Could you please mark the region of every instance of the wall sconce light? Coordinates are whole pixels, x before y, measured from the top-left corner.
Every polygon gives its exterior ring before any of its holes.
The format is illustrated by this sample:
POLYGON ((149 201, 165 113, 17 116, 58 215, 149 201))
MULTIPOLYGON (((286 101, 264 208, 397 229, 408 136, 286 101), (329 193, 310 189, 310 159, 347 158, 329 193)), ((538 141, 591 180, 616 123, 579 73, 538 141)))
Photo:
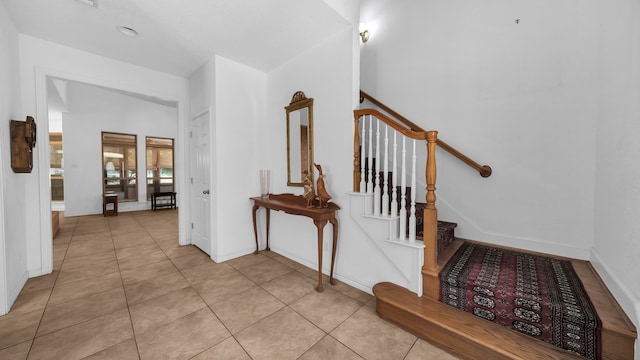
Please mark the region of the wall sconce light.
POLYGON ((369 39, 369 31, 367 30, 365 30, 359 33, 359 34, 363 43, 366 43, 369 39))
POLYGON ((109 171, 113 171, 115 170, 115 166, 114 166, 113 162, 110 161, 105 164, 105 170, 109 171))

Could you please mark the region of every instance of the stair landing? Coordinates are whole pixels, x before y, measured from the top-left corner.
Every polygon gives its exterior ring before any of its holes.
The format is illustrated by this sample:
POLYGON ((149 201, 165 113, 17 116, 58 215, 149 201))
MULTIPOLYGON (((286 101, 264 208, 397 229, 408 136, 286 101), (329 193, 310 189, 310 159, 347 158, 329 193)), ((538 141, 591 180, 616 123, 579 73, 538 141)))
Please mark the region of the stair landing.
MULTIPOLYGON (((419 297, 406 289, 391 283, 379 283, 373 287, 378 315, 387 320, 397 324, 436 345, 463 358, 472 359, 535 359, 539 358, 552 359, 584 359, 579 356, 540 340, 519 333, 473 315, 425 297, 419 297)), ((636 329, 610 293, 589 262, 570 259, 582 282, 603 324, 602 335, 602 359, 634 359, 634 346, 637 336, 636 329)))

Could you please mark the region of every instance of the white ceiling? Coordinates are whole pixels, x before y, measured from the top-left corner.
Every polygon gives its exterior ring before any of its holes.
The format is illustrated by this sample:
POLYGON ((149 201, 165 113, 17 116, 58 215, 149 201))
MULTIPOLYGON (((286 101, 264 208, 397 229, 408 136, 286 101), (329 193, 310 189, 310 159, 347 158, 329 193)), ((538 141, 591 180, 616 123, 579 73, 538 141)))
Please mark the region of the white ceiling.
POLYGON ((189 75, 215 54, 228 58, 262 71, 269 71, 296 55, 351 25, 323 0, 99 0, 97 9, 75 0, 0 0, 4 2, 19 32, 28 35, 159 71, 185 77, 189 75), (127 37, 117 31, 116 27, 121 25, 133 28, 141 35, 135 38, 127 37))

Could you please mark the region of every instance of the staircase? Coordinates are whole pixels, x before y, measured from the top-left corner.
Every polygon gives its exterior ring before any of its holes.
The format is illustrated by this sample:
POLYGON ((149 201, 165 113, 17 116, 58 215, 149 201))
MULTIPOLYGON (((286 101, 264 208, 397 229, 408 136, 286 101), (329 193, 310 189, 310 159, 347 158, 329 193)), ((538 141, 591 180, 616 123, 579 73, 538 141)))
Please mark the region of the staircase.
MULTIPOLYGON (((366 214, 367 208, 373 206, 373 194, 350 193, 350 215, 368 237, 395 267, 397 272, 407 281, 403 284, 384 282, 374 285, 373 290, 376 301, 376 309, 379 316, 462 358, 475 359, 585 359, 577 355, 532 337, 524 335, 422 295, 422 272, 424 245, 419 236, 414 241, 400 240, 394 235, 400 221, 399 217, 366 214)), ((637 335, 634 327, 589 263, 585 261, 572 260, 572 264, 585 287, 603 324, 603 329, 601 334, 603 359, 633 359, 635 342, 637 335)), ((455 223, 438 221, 438 242, 451 243, 439 252, 437 263, 441 269, 466 240, 456 238, 454 233, 455 223)))
MULTIPOLYGON (((381 255, 392 265, 395 272, 405 281, 402 285, 414 293, 414 296, 422 296, 422 286, 423 282, 421 269, 424 263, 424 243, 422 239, 422 221, 421 216, 417 216, 416 227, 416 238, 412 240, 408 236, 409 231, 405 230, 405 238, 399 238, 400 219, 398 215, 392 216, 388 213, 384 215, 380 214, 376 215, 370 210, 373 206, 374 194, 360 193, 350 193, 350 216, 376 247, 381 255)), ((443 221, 439 221, 437 234, 440 247, 445 248, 448 244, 452 244, 454 239, 454 229, 457 224, 443 221)), ((416 203, 417 213, 427 204, 422 203, 416 203)))
MULTIPOLYGON (((435 147, 440 144, 436 131, 426 132, 407 120, 400 124, 375 109, 354 110, 354 166, 353 191, 350 195, 350 216, 392 265, 402 281, 396 283, 382 282, 373 287, 378 315, 463 358, 478 359, 578 359, 582 357, 532 337, 519 333, 439 302, 440 281, 438 276, 440 271, 465 240, 455 238, 453 231, 455 224, 437 221, 435 186, 436 171, 435 162, 435 147), (424 173, 426 178, 417 179, 416 160, 419 156, 425 157, 424 173), (424 204, 416 201, 417 184, 423 180, 426 191, 424 204), (427 151, 426 156, 416 153, 416 142, 425 143, 427 151), (415 229, 423 220, 423 231, 415 229)), ((636 329, 588 262, 570 259, 580 278, 603 324, 602 337, 602 359, 633 359, 636 329)), ((491 175, 491 167, 481 166, 462 155, 461 160, 475 168, 484 177, 491 175)))

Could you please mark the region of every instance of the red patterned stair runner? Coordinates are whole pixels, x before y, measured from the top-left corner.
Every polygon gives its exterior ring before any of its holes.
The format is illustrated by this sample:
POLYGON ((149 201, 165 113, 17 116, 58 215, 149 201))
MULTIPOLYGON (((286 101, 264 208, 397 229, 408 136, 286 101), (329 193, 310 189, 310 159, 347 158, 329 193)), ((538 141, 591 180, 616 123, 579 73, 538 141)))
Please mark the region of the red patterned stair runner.
POLYGON ((440 274, 441 286, 441 302, 471 313, 517 331, 540 339, 590 359, 600 359, 600 346, 601 323, 587 294, 570 261, 501 249, 465 242, 459 249, 440 274))

